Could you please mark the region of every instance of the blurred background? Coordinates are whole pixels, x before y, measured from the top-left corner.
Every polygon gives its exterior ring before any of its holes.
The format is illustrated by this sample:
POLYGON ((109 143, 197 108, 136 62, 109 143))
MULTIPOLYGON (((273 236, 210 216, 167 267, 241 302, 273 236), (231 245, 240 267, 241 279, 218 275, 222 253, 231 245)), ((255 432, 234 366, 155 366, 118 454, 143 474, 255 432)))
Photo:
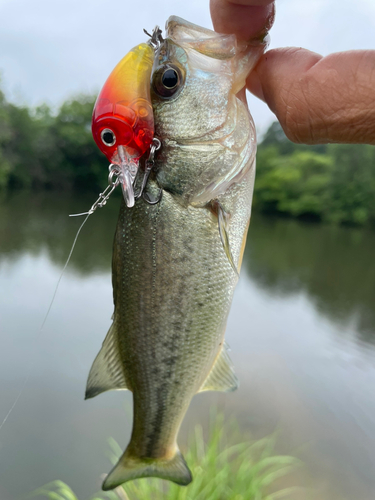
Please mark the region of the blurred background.
MULTIPOLYGON (((124 449, 131 429, 131 393, 108 393, 84 403, 83 398, 87 374, 109 326, 113 307, 110 272, 112 242, 120 198, 115 195, 104 209, 94 213, 83 230, 42 334, 38 332, 81 220, 67 218, 68 214, 86 211, 106 184, 107 161, 98 151, 91 137, 90 122, 95 95, 113 68, 128 50, 146 38, 141 29, 152 29, 173 14, 211 28, 208 5, 200 0, 185 2, 133 2, 114 0, 109 4, 97 1, 0 0, 0 90, 0 423, 6 415, 29 373, 28 383, 18 403, 0 433, 0 500, 14 500, 56 478, 67 482, 84 500, 100 488, 100 475, 109 470, 107 437, 114 436, 124 449)), ((205 394, 195 397, 180 433, 182 442, 197 422, 207 425, 210 406, 217 405, 257 439, 277 430, 279 451, 299 457, 305 466, 289 480, 302 487, 298 499, 341 500, 373 500, 375 493, 375 147, 354 145, 296 146, 289 142, 265 105, 249 95, 249 105, 258 130, 259 148, 253 213, 241 276, 226 329, 241 389, 231 395, 205 394)), ((375 48, 375 3, 371 0, 328 0, 305 3, 295 0, 279 0, 271 47, 298 45, 323 54, 341 50, 375 48)))

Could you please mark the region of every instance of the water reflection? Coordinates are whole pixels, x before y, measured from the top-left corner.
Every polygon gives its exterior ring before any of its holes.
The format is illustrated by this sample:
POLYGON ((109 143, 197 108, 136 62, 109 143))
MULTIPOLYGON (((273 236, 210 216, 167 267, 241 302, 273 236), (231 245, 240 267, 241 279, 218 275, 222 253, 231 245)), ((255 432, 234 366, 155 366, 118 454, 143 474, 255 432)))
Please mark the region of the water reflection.
MULTIPOLYGON (((372 262, 375 233, 349 228, 334 228, 279 219, 270 219, 255 215, 251 224, 243 269, 228 322, 227 337, 232 347, 232 357, 241 383, 239 391, 230 395, 202 394, 194 398, 182 430, 181 441, 196 423, 207 423, 210 404, 217 403, 238 418, 242 426, 258 438, 279 428, 280 452, 296 454, 307 464, 305 477, 299 479, 301 484, 310 484, 315 491, 308 500, 370 500, 375 490, 375 394, 374 318, 375 278, 372 262)), ((123 401, 130 407, 131 393, 108 393, 84 403, 83 394, 88 371, 109 326, 113 308, 110 275, 112 243, 120 198, 110 200, 107 206, 93 215, 82 231, 42 336, 37 334, 81 219, 71 219, 66 215, 86 210, 92 205, 97 193, 77 196, 16 194, 0 202, 0 420, 10 407, 31 365, 30 377, 27 389, 0 435, 0 500, 12 500, 51 480, 59 478, 69 483, 81 498, 87 498, 99 488, 101 474, 110 468, 105 454, 107 437, 113 435, 124 448, 130 433, 131 420, 123 410, 123 401)))
MULTIPOLYGON (((69 214, 80 213, 88 210, 96 199, 98 193, 93 193, 62 195, 55 193, 37 193, 24 192, 2 197, 0 201, 0 260, 6 258, 13 261, 27 252, 33 255, 46 251, 50 259, 60 267, 64 264, 68 255, 76 233, 80 225, 83 221, 83 217, 71 218, 69 214)), ((72 256, 69 268, 82 275, 110 270, 111 250, 119 206, 119 199, 114 196, 103 209, 99 209, 88 220, 84 228, 84 237, 81 236, 72 256)))
POLYGON ((358 331, 358 341, 363 342, 375 343, 375 231, 298 222, 294 220, 272 218, 256 215, 252 221, 249 233, 249 243, 245 249, 244 266, 251 279, 268 292, 275 295, 286 296, 305 291, 320 313, 344 327, 350 324, 358 331))
MULTIPOLYGON (((358 341, 375 343, 375 231, 298 222, 294 220, 265 217, 255 213, 252 219, 247 246, 245 252, 243 269, 260 287, 277 296, 287 296, 305 291, 320 313, 341 325, 352 324, 359 333, 358 341)), ((15 259, 26 252, 36 255, 42 251, 47 251, 50 259, 60 267, 64 264, 77 230, 83 218, 70 219, 67 214, 81 212, 92 205, 96 193, 82 195, 58 196, 54 193, 35 195, 31 193, 18 193, 0 200, 0 258, 15 259)), ((73 254, 69 268, 82 275, 110 270, 112 242, 118 213, 119 199, 114 196, 105 208, 97 211, 88 221, 73 254)))

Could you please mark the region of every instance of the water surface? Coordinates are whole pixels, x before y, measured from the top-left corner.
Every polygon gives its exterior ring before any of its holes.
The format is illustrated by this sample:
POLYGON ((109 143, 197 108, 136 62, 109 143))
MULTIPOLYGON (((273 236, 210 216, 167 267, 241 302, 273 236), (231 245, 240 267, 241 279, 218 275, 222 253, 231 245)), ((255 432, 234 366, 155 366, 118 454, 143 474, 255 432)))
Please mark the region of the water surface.
MULTIPOLYGON (((253 215, 240 281, 236 290, 227 328, 227 339, 232 349, 231 355, 241 382, 240 390, 232 394, 201 394, 194 399, 183 426, 181 440, 197 422, 207 424, 210 405, 217 404, 229 414, 236 415, 244 432, 250 431, 255 438, 278 430, 278 450, 299 456, 305 463, 303 470, 292 478, 305 488, 298 497, 323 500, 369 500, 375 498, 375 232, 351 228, 339 228, 253 215)), ((88 371, 110 325, 113 305, 110 274, 111 250, 119 199, 112 199, 104 209, 97 211, 84 228, 61 284, 43 332, 39 330, 76 232, 82 220, 68 218, 67 214, 87 210, 96 196, 15 194, 0 201, 0 420, 5 416, 28 375, 27 385, 17 405, 0 433, 0 500, 13 500, 54 479, 66 481, 83 500, 100 488, 101 474, 109 471, 107 438, 112 435, 125 448, 131 428, 131 393, 113 392, 85 402, 83 397, 88 371)))

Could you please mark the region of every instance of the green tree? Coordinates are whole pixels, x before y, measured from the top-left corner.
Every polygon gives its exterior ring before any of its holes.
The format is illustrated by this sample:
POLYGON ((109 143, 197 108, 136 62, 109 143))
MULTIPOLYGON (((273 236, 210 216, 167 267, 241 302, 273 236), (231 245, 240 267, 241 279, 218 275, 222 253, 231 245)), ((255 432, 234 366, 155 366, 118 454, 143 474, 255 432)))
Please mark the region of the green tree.
POLYGON ((51 168, 56 178, 50 180, 50 185, 53 187, 62 183, 79 188, 104 187, 106 181, 108 161, 97 147, 93 139, 91 131, 91 118, 95 100, 95 96, 89 96, 81 95, 74 99, 66 102, 62 105, 53 123, 51 130, 56 145, 57 161, 51 168), (57 166, 60 173, 56 172, 57 166))
POLYGON ((7 113, 5 97, 2 91, 0 89, 0 190, 4 189, 8 185, 8 180, 11 169, 11 164, 6 157, 5 148, 9 140, 11 135, 11 131, 9 121, 8 113, 7 113))
POLYGON ((333 161, 334 167, 328 189, 328 201, 324 217, 325 220, 338 223, 345 223, 364 224, 370 222, 375 223, 375 147, 368 145, 328 145, 328 152, 333 161))
MULTIPOLYGON (((254 208, 263 212, 280 213, 294 217, 311 216, 333 223, 347 223, 361 225, 375 223, 375 147, 366 145, 324 145, 310 146, 293 143, 287 139, 279 123, 275 122, 270 126, 258 148, 257 165, 257 175, 254 194, 254 208)), ((83 190, 102 189, 106 184, 108 162, 96 146, 91 133, 91 118, 96 96, 80 95, 63 103, 56 114, 46 104, 33 109, 8 103, 0 90, 0 191, 8 188, 78 189, 83 190)))
POLYGON ((38 108, 33 112, 25 106, 18 106, 6 102, 4 107, 7 113, 9 128, 9 132, 7 140, 4 146, 4 153, 11 166, 8 182, 9 187, 14 188, 19 188, 44 187, 46 183, 46 178, 45 163, 47 161, 46 154, 52 148, 53 140, 50 133, 50 129, 53 119, 49 109, 46 105, 38 108))
POLYGON ((254 208, 266 212, 280 212, 294 216, 311 215, 322 218, 327 202, 327 187, 330 181, 333 164, 333 158, 310 151, 296 151, 289 155, 280 156, 275 147, 269 147, 260 152, 258 160, 258 169, 254 195, 254 208))
POLYGON ((279 124, 275 122, 269 128, 258 148, 257 165, 257 175, 254 194, 254 208, 264 212, 282 213, 295 217, 306 215, 312 215, 330 223, 345 223, 361 225, 375 223, 375 147, 368 145, 326 145, 310 146, 294 144, 287 139, 279 124))
POLYGON ((4 94, 0 92, 0 188, 76 188, 83 189, 94 188, 99 189, 105 185, 108 172, 106 166, 108 162, 98 149, 92 137, 91 130, 91 117, 96 97, 83 95, 63 103, 57 114, 53 114, 50 108, 46 105, 42 105, 32 110, 24 106, 18 106, 6 101, 4 94))

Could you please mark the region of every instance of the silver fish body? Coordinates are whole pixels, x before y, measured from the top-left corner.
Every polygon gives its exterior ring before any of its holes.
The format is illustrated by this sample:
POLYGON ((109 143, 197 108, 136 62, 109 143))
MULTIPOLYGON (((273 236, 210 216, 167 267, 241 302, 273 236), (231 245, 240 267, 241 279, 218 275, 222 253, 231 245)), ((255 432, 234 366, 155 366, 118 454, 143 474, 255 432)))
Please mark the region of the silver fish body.
POLYGON ((253 123, 246 106, 236 95, 243 85, 245 76, 263 49, 265 44, 251 48, 239 48, 233 36, 219 35, 172 16, 167 23, 167 37, 156 54, 153 72, 152 100, 155 123, 155 135, 162 140, 162 148, 158 154, 154 173, 147 186, 148 194, 153 197, 161 187, 164 194, 159 204, 150 205, 140 198, 131 210, 122 203, 115 237, 113 259, 113 286, 115 306, 113 324, 91 369, 87 387, 87 398, 111 389, 130 389, 134 394, 134 418, 131 440, 123 456, 104 482, 103 489, 111 489, 128 480, 139 477, 156 476, 182 484, 191 482, 191 474, 178 448, 176 440, 180 425, 194 394, 206 390, 233 390, 238 386, 224 342, 226 323, 239 271, 248 228, 255 169, 255 133, 253 123), (158 95, 158 74, 169 66, 177 68, 181 86, 171 98, 158 95))

